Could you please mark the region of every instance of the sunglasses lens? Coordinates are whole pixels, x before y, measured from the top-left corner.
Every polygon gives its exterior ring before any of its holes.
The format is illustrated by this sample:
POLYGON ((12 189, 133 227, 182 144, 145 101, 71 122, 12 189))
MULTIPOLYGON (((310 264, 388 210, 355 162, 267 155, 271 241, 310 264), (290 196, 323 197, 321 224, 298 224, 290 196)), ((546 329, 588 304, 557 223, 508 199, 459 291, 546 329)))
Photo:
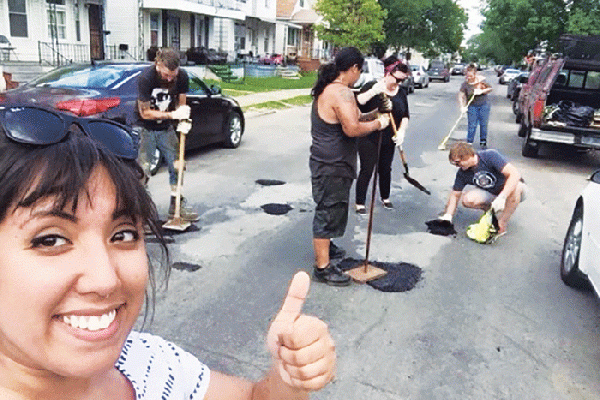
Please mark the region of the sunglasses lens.
POLYGON ((22 143, 38 145, 46 145, 60 142, 67 134, 64 121, 57 115, 51 112, 41 109, 25 107, 15 107, 5 109, 2 123, 8 137, 15 141, 22 143))
POLYGON ((89 121, 87 124, 89 134, 93 139, 102 144, 116 156, 129 160, 135 160, 137 157, 137 152, 132 135, 124 128, 116 124, 103 121, 89 121))

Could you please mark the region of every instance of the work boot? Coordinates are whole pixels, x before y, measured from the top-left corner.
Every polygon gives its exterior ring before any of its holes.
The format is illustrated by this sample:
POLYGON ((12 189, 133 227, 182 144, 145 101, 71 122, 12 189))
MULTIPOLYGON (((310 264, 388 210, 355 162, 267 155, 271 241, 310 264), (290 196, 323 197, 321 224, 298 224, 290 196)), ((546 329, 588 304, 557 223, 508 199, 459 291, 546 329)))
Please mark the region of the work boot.
MULTIPOLYGON (((180 211, 180 215, 183 220, 190 222, 194 222, 199 220, 199 214, 186 206, 187 200, 182 196, 181 198, 180 211)), ((175 209, 176 197, 171 195, 170 202, 170 206, 168 212, 169 219, 173 218, 175 213, 175 209)))
POLYGON ((329 258, 332 259, 340 259, 344 257, 346 253, 346 251, 336 245, 332 242, 330 242, 329 253, 329 258))
POLYGON ((313 267, 313 280, 324 283, 331 286, 349 286, 351 283, 351 277, 343 272, 337 265, 333 265, 332 266, 330 262, 325 268, 318 268, 315 264, 313 267))

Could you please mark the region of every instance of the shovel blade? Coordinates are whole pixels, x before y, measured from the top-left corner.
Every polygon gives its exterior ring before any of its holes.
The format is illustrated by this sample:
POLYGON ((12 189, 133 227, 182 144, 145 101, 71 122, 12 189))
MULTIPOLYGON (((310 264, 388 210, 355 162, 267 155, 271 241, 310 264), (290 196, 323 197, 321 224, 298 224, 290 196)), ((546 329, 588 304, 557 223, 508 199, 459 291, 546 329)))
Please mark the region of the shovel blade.
POLYGON ((191 222, 186 221, 181 218, 182 217, 174 217, 174 218, 167 221, 162 225, 163 229, 179 231, 183 232, 184 231, 191 226, 191 222))

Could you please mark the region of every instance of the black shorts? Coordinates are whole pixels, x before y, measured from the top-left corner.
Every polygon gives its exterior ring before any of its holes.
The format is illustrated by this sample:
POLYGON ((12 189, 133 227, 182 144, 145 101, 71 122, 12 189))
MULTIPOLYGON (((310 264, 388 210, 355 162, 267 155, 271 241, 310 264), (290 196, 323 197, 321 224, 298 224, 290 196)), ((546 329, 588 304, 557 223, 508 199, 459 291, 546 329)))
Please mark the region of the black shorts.
POLYGON ((313 222, 313 238, 325 238, 329 239, 343 236, 348 222, 349 197, 353 179, 349 178, 334 176, 321 176, 312 178, 312 190, 313 198, 316 203, 316 207, 313 222))

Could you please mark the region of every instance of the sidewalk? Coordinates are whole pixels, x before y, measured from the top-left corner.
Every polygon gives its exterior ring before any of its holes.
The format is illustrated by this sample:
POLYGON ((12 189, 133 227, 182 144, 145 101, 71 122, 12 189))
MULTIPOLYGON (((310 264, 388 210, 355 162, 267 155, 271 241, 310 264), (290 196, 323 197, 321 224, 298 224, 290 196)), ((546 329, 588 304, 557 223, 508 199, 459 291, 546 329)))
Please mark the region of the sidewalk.
POLYGON ((297 96, 304 95, 309 95, 311 90, 309 87, 305 89, 293 89, 273 91, 244 95, 239 96, 235 96, 235 98, 239 103, 241 107, 245 107, 253 105, 270 101, 286 100, 297 96))

